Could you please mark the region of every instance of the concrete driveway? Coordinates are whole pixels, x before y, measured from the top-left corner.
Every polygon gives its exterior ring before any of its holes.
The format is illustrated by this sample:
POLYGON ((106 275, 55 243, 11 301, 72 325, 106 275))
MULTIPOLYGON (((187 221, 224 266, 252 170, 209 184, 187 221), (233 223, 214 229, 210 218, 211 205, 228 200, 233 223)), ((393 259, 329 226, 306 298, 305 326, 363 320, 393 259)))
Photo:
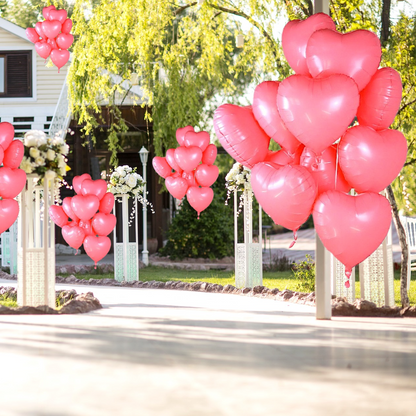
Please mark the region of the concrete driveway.
MULTIPOLYGON (((317 416, 355 415, 399 416, 414 415, 416 403, 416 320, 409 319, 353 318, 335 318, 331 321, 316 321, 311 307, 262 299, 220 294, 142 289, 73 286, 79 293, 91 290, 101 301, 105 308, 85 315, 67 316, 0 316, 0 350, 1 364, 0 393, 0 415, 35 416, 139 415, 182 416, 288 415, 317 416)), ((10 285, 11 281, 0 281, 0 285, 10 285)))

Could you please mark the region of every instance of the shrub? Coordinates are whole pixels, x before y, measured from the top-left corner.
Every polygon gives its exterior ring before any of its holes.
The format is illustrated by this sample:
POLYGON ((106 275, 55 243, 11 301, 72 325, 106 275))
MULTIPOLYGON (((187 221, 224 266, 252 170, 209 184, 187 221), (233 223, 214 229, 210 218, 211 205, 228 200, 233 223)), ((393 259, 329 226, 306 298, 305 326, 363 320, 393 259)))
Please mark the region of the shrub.
POLYGON ((306 260, 299 263, 294 263, 292 269, 294 273, 295 277, 298 281, 296 285, 296 290, 303 292, 311 292, 315 291, 315 263, 310 255, 306 255, 306 260))

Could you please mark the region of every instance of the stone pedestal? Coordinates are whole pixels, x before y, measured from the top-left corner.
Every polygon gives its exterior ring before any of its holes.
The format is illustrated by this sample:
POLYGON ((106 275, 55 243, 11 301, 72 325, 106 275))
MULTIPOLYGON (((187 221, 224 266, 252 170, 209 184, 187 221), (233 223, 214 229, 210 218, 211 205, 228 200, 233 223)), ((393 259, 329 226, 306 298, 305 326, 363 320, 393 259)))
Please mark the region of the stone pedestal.
POLYGON ((34 306, 45 305, 55 308, 55 227, 48 214, 49 208, 54 202, 54 182, 45 180, 42 186, 38 176, 28 175, 25 187, 20 195, 20 209, 18 221, 18 302, 19 306, 34 306))
POLYGON ((139 260, 138 225, 137 198, 130 199, 130 203, 131 207, 129 207, 129 199, 127 195, 116 195, 115 200, 114 213, 117 218, 117 225, 114 231, 114 276, 117 281, 139 281, 139 260))
POLYGON ((234 221, 235 243, 235 276, 237 288, 248 287, 253 287, 258 285, 262 285, 263 280, 262 277, 262 210, 259 206, 259 225, 258 242, 253 242, 252 207, 252 199, 253 195, 251 191, 244 191, 243 196, 244 206, 242 214, 243 215, 244 239, 243 243, 238 243, 238 199, 237 192, 234 192, 234 221))

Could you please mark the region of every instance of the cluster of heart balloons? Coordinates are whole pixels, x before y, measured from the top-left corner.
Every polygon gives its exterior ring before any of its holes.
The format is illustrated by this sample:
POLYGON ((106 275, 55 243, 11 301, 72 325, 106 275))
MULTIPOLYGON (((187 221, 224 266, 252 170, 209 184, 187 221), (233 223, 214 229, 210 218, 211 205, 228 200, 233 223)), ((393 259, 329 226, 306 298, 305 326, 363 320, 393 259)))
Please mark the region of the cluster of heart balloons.
POLYGON ((14 130, 13 125, 7 122, 0 122, 0 166, 0 199, 0 234, 7 230, 17 219, 19 212, 19 207, 18 202, 14 199, 24 188, 26 181, 26 175, 25 171, 19 168, 21 162, 24 155, 24 144, 19 140, 14 140, 14 130))
POLYGON ((200 213, 210 205, 213 199, 214 193, 210 187, 216 180, 220 171, 217 166, 213 165, 217 155, 217 149, 215 145, 210 143, 210 134, 204 131, 199 132, 195 132, 193 126, 187 126, 176 130, 176 138, 180 146, 175 149, 168 149, 166 153, 166 157, 154 157, 152 163, 155 170, 161 177, 165 178, 165 186, 173 197, 180 200, 186 195, 189 203, 197 212, 199 217, 200 213))
POLYGON ((26 28, 26 35, 29 40, 35 44, 36 52, 45 60, 50 56, 52 61, 59 70, 62 67, 68 62, 70 55, 67 49, 72 45, 74 38, 70 33, 72 26, 72 20, 67 17, 67 11, 63 9, 59 10, 53 5, 50 6, 43 8, 42 14, 45 20, 42 22, 37 22, 34 28, 26 28))
POLYGON ((64 198, 62 206, 52 205, 49 210, 49 215, 56 225, 62 228, 62 235, 68 245, 77 250, 83 245, 86 253, 96 264, 108 253, 111 247, 111 241, 108 236, 113 230, 116 224, 116 217, 111 212, 114 205, 114 195, 107 191, 107 181, 100 179, 96 180, 92 180, 90 174, 85 174, 73 177, 73 187, 76 195, 72 197, 68 197, 64 198))
POLYGON ((253 192, 262 207, 275 222, 295 232, 312 212, 316 230, 325 247, 345 266, 348 278, 353 267, 368 257, 383 242, 391 223, 391 210, 388 200, 380 194, 398 175, 406 159, 407 141, 399 131, 389 129, 399 108, 402 91, 400 75, 392 68, 378 68, 381 60, 381 45, 376 35, 366 30, 358 30, 343 34, 336 31, 335 24, 327 14, 318 13, 305 20, 293 20, 285 26, 282 36, 282 47, 288 62, 296 74, 280 82, 267 80, 256 87, 252 107, 242 107, 227 104, 219 107, 214 114, 215 131, 222 145, 234 159, 252 170, 251 179, 253 192), (274 152, 269 151, 270 138, 280 144, 281 150, 274 152), (347 194, 353 188, 358 195, 347 194))

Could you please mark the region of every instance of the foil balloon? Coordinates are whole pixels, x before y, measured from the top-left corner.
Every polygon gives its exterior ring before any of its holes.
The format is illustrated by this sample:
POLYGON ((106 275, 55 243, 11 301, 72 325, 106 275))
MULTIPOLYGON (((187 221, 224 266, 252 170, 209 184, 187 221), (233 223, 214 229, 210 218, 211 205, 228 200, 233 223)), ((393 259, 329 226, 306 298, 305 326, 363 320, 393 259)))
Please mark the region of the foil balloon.
POLYGON ((196 169, 195 174, 195 178, 198 184, 203 187, 208 187, 214 184, 214 183, 217 179, 219 174, 219 170, 217 166, 213 165, 209 165, 201 164, 196 169))
POLYGON ((325 149, 320 156, 317 156, 311 149, 305 148, 300 159, 300 165, 305 167, 310 172, 318 187, 318 195, 329 190, 336 190, 342 192, 348 193, 351 188, 345 179, 341 169, 339 166, 337 158, 337 146, 335 145, 325 149))
POLYGON ((152 164, 157 174, 163 178, 165 178, 172 175, 172 170, 171 166, 167 162, 165 157, 154 157, 152 160, 152 164))
POLYGON ((386 67, 378 70, 372 78, 368 85, 360 92, 360 104, 357 111, 357 118, 360 124, 370 127, 376 130, 381 130, 386 129, 392 124, 399 109, 402 96, 402 86, 400 74, 392 68, 386 67))
POLYGON ((0 145, 0 165, 3 163, 4 157, 5 152, 4 151, 2 147, 0 145))
POLYGON ((188 185, 188 187, 191 186, 198 186, 198 184, 196 181, 195 176, 195 172, 196 172, 195 170, 191 172, 183 172, 181 176, 182 176, 183 179, 185 179, 188 185))
POLYGON ((98 210, 99 206, 99 200, 97 196, 93 195, 75 195, 71 201, 71 206, 74 214, 81 220, 86 221, 92 218, 98 210))
POLYGON ((113 194, 109 192, 108 191, 100 201, 99 210, 99 212, 106 214, 110 213, 113 209, 115 201, 115 198, 113 194))
POLYGON ((86 179, 82 181, 80 186, 82 195, 95 195, 100 200, 103 198, 106 193, 107 189, 107 183, 105 180, 101 179, 94 180, 90 179, 86 179))
POLYGON ((111 241, 108 237, 104 236, 86 236, 83 243, 85 250, 87 254, 95 263, 95 264, 107 255, 111 247, 111 241))
POLYGON ((23 143, 19 140, 13 140, 4 152, 3 165, 10 168, 15 169, 19 167, 24 155, 24 147, 23 143))
POLYGON ((186 193, 188 202, 197 212, 199 218, 201 212, 205 210, 211 203, 213 199, 214 195, 212 188, 206 187, 190 187, 186 193))
POLYGON ((20 169, 12 169, 8 167, 0 167, 0 196, 5 199, 10 199, 14 198, 22 191, 25 186, 26 182, 26 174, 24 170, 20 169))
POLYGON ((190 131, 189 131, 185 134, 184 139, 184 144, 186 147, 190 147, 194 146, 198 147, 204 152, 208 146, 210 142, 210 137, 209 133, 205 131, 198 132, 190 131))
POLYGON ((58 226, 62 228, 63 227, 68 224, 69 218, 67 214, 63 210, 62 206, 52 205, 49 208, 49 215, 53 222, 58 226))
POLYGON ((217 147, 213 144, 209 144, 206 149, 203 153, 202 159, 202 163, 208 165, 212 165, 215 161, 217 154, 217 147))
POLYGON ((40 41, 40 37, 39 35, 34 28, 27 28, 26 31, 26 37, 29 38, 27 39, 33 43, 40 41))
POLYGON ((63 200, 62 207, 66 215, 74 221, 78 223, 79 219, 75 214, 72 208, 72 197, 65 197, 63 200))
POLYGON ((359 193, 366 192, 380 192, 388 186, 397 176, 405 163, 407 154, 407 141, 401 132, 394 130, 383 130, 377 132, 370 127, 362 126, 356 126, 347 130, 346 134, 342 138, 339 145, 339 160, 340 166, 348 183, 359 193))
POLYGON ((283 122, 278 111, 276 100, 280 82, 276 81, 265 81, 258 85, 255 90, 254 95, 252 108, 254 116, 263 130, 277 143, 289 153, 294 153, 301 144, 289 131, 283 122))
POLYGON ((51 55, 51 59, 54 64, 58 69, 58 70, 64 66, 68 61, 70 57, 70 53, 66 50, 53 49, 50 54, 51 55))
POLYGON ((10 228, 17 219, 19 212, 19 205, 17 201, 13 199, 2 199, 0 202, 0 234, 10 228))
POLYGON ((277 224, 279 224, 288 229, 295 231, 306 221, 310 214, 317 194, 317 187, 312 176, 305 167, 288 165, 282 166, 269 162, 264 162, 256 165, 251 172, 251 183, 254 194, 259 203, 264 210, 273 220, 277 224))
POLYGON ((193 127, 189 125, 182 128, 178 128, 176 131, 176 138, 179 145, 183 147, 184 143, 186 133, 191 131, 192 132, 194 131, 194 127, 193 127))
POLYGON ((254 166, 258 163, 264 161, 268 153, 270 139, 257 122, 250 107, 241 107, 229 104, 225 104, 217 108, 214 115, 214 126, 216 134, 221 144, 231 157, 241 164, 251 169, 254 166))
POLYGON ((185 196, 189 186, 187 181, 181 177, 178 177, 170 176, 166 178, 165 183, 167 189, 173 197, 180 200, 185 196))
POLYGON ((381 59, 381 46, 377 35, 367 30, 358 30, 345 34, 339 33, 333 30, 323 29, 313 33, 309 39, 306 52, 308 69, 313 77, 326 77, 336 74, 344 74, 354 79, 360 92, 368 83, 377 70, 381 59))
POLYGON ((345 131, 355 116, 359 103, 359 95, 357 85, 349 76, 338 74, 327 78, 315 79, 300 75, 293 75, 281 82, 278 92, 277 101, 279 112, 286 126, 299 141, 319 155, 323 150, 334 143, 345 131))
POLYGON ((184 147, 182 146, 174 150, 176 151, 174 155, 176 164, 185 172, 190 172, 194 170, 198 166, 201 161, 202 157, 202 150, 198 147, 194 146, 188 147, 184 147))
POLYGON ((7 122, 0 122, 0 146, 5 150, 9 147, 12 142, 14 138, 14 128, 12 124, 7 122))
POLYGON ((107 236, 112 232, 116 225, 117 221, 115 215, 111 214, 105 214, 100 212, 95 215, 91 221, 92 228, 95 234, 101 236, 107 236))
POLYGON ((82 228, 77 225, 66 225, 62 227, 62 236, 69 246, 77 250, 81 247, 85 238, 85 232, 82 228))
POLYGON ((175 159, 175 149, 168 149, 166 153, 166 160, 167 162, 171 167, 173 169, 177 172, 181 174, 183 170, 180 168, 175 159))
POLYGON ((305 75, 309 75, 309 71, 306 60, 306 51, 308 40, 315 31, 322 29, 327 29, 336 30, 335 24, 329 16, 323 13, 316 13, 304 20, 293 20, 286 24, 283 30, 282 37, 282 46, 284 54, 291 68, 298 74, 305 75))
POLYGON ((294 154, 290 154, 283 149, 276 151, 269 151, 267 158, 266 156, 266 160, 283 166, 286 165, 300 165, 300 157, 305 147, 302 143, 298 148, 294 154))
POLYGON ((75 176, 72 181, 73 188, 75 192, 75 193, 80 194, 82 193, 81 189, 81 185, 84 180, 87 179, 92 179, 90 175, 86 173, 78 176, 75 176))
POLYGON ((336 191, 327 191, 318 197, 313 209, 313 217, 316 231, 325 247, 341 262, 345 265, 347 278, 350 276, 352 268, 364 260, 376 250, 386 236, 392 220, 390 205, 386 198, 376 193, 366 193, 356 196, 352 196, 336 191))

